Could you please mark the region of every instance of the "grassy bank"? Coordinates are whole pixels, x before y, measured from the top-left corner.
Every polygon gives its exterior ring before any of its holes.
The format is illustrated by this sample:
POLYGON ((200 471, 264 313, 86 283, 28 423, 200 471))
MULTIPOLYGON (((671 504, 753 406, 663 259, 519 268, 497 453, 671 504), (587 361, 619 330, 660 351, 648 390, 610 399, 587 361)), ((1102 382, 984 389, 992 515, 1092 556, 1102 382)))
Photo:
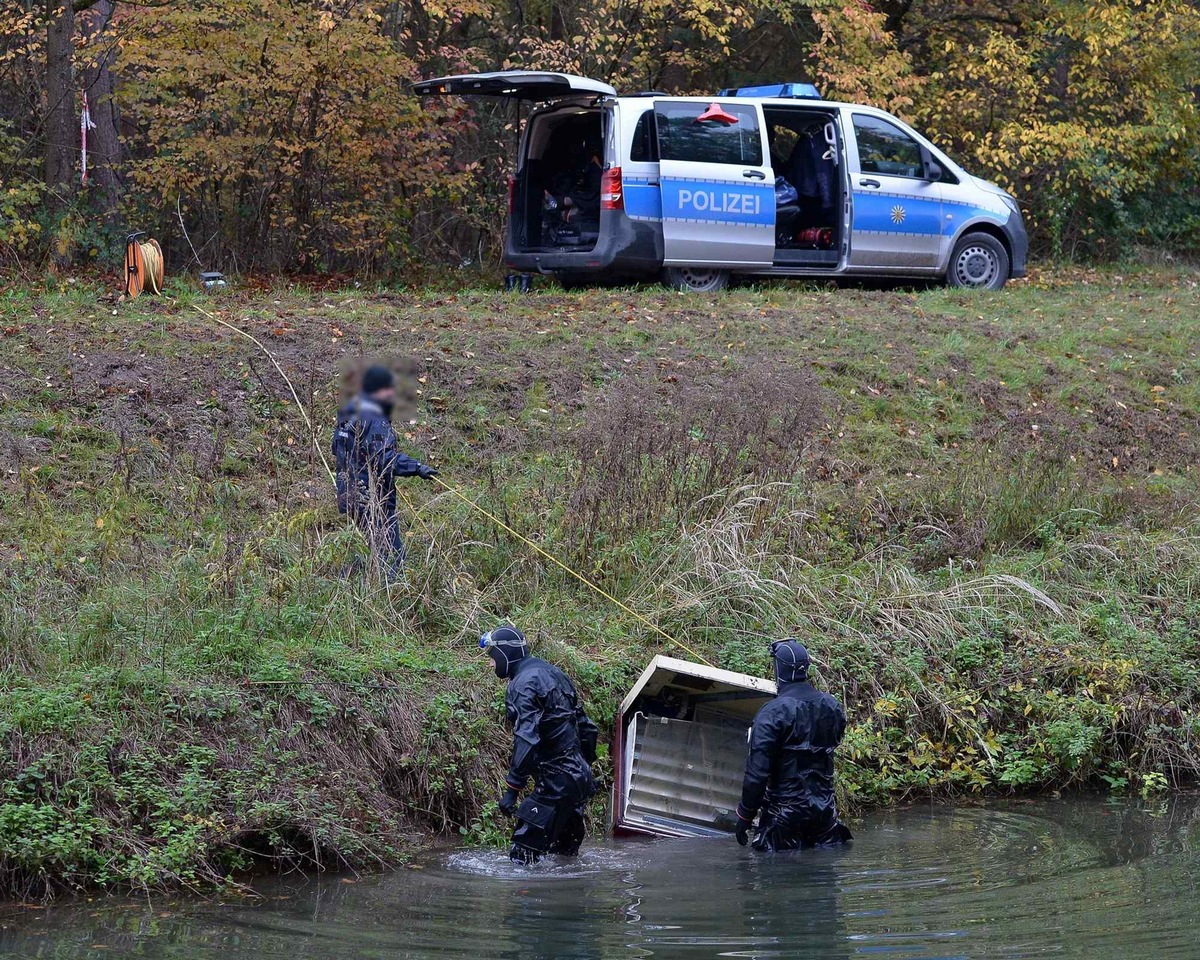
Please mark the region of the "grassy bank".
POLYGON ((366 864, 393 860, 430 830, 491 836, 503 758, 502 691, 473 652, 477 633, 504 617, 524 626, 541 652, 572 670, 602 724, 649 656, 670 646, 438 486, 410 482, 410 578, 390 591, 368 574, 343 575, 363 546, 336 514, 322 458, 343 375, 362 356, 390 358, 413 373, 407 444, 454 485, 715 663, 756 673, 767 670, 766 638, 796 633, 810 642, 821 682, 845 702, 852 722, 839 764, 849 803, 1084 786, 1149 793, 1196 777, 1200 665, 1200 295, 1194 273, 1048 276, 995 295, 767 287, 706 298, 627 290, 515 297, 491 292, 260 292, 209 299, 178 285, 170 298, 122 303, 84 284, 8 289, 0 303, 0 584, 0 891, 21 895, 87 883, 208 885, 263 861, 366 864), (252 343, 197 311, 197 305, 262 341, 292 383, 252 343))

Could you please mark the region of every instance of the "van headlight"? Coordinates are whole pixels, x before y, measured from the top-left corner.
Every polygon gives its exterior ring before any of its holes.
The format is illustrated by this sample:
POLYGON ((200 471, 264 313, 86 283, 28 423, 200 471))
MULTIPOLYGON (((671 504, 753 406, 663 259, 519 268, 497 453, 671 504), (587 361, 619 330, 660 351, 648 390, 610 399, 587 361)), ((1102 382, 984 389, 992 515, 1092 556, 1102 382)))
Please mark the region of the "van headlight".
POLYGON ((1019 217, 1021 214, 1019 206, 1015 198, 1005 192, 999 196, 1005 205, 1012 213, 1019 217))

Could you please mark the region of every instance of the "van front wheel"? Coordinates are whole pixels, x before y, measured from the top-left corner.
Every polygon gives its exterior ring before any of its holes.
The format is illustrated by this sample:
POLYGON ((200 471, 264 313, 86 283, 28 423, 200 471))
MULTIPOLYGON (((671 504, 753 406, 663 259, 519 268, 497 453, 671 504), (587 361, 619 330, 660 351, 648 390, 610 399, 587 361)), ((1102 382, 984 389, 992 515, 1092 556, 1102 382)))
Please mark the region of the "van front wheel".
POLYGON ((663 272, 663 283, 672 289, 685 292, 716 292, 726 288, 729 281, 729 270, 715 268, 684 266, 684 267, 666 267, 663 272))
POLYGON ((1010 274, 1010 259, 1002 243, 994 237, 985 233, 970 233, 961 238, 955 246, 950 261, 946 278, 947 284, 953 287, 998 290, 1004 286, 1010 274))

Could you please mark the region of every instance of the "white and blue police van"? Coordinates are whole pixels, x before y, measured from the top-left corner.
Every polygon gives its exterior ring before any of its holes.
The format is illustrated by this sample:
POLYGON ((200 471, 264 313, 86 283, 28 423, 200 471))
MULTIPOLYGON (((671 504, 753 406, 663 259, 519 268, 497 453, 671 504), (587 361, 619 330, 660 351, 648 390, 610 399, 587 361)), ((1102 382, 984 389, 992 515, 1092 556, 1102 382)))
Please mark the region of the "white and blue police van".
POLYGON ((732 277, 828 277, 941 278, 953 286, 994 289, 1025 273, 1028 239, 1017 201, 1000 187, 969 174, 925 138, 891 114, 869 106, 825 101, 811 84, 777 84, 720 91, 716 96, 680 97, 656 93, 621 95, 608 83, 554 72, 507 71, 435 78, 413 85, 416 94, 501 97, 534 104, 525 122, 510 191, 504 260, 515 272, 555 276, 567 285, 594 279, 659 277, 679 290, 712 291, 725 287, 732 277))

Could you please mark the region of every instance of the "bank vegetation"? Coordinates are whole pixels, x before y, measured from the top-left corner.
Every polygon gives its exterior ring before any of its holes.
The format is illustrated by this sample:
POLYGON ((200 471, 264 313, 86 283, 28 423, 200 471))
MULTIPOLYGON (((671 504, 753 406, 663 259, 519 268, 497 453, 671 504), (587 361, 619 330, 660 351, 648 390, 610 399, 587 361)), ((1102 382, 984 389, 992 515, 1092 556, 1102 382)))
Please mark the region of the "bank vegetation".
POLYGON ((415 481, 404 485, 410 553, 407 581, 390 589, 371 572, 358 536, 337 514, 322 454, 343 381, 362 357, 384 358, 411 372, 404 442, 454 486, 701 655, 726 668, 766 675, 769 638, 797 634, 811 646, 818 682, 845 702, 851 722, 838 762, 846 806, 1079 789, 1148 794, 1194 782, 1200 760, 1200 521, 1197 517, 1200 372, 1196 275, 1162 272, 1041 277, 996 295, 761 287, 703 300, 650 291, 541 292, 524 298, 489 292, 276 289, 206 298, 177 283, 165 298, 124 303, 85 283, 8 290, 0 301, 0 891, 17 897, 87 886, 222 885, 263 864, 380 866, 437 832, 488 840, 504 827, 493 808, 503 766, 502 690, 474 649, 479 632, 509 617, 577 678, 590 711, 602 725, 652 654, 689 655, 584 587, 448 491, 415 481), (207 315, 254 335, 281 365, 287 383, 259 348, 207 315))

